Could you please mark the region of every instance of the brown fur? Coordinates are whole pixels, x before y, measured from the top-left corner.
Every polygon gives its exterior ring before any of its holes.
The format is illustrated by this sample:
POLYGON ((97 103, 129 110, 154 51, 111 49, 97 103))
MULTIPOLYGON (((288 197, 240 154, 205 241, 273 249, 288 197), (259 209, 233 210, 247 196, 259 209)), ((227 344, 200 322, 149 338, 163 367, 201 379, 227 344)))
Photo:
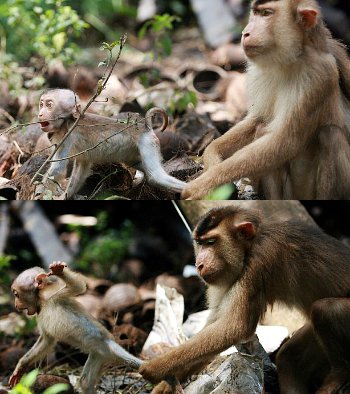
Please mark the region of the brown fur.
MULTIPOLYGON (((121 162, 144 171, 149 182, 161 187, 169 189, 178 193, 184 188, 185 183, 167 174, 162 166, 162 161, 158 139, 152 128, 152 117, 157 114, 161 116, 163 121, 161 131, 167 127, 168 118, 164 110, 157 108, 152 108, 147 113, 144 120, 139 114, 129 114, 129 118, 123 122, 106 117, 86 113, 79 121, 79 123, 59 148, 54 156, 53 161, 43 182, 52 189, 65 178, 69 157, 74 156, 74 166, 66 192, 66 197, 71 198, 80 189, 91 172, 92 164, 106 164, 114 162, 121 162)), ((44 132, 51 136, 51 142, 56 145, 63 139, 77 117, 80 110, 80 100, 75 93, 67 89, 52 89, 44 92, 40 99, 39 110, 39 121, 44 132)))
POLYGON ((254 212, 234 207, 227 207, 212 210, 199 221, 193 233, 196 255, 196 265, 199 273, 208 285, 207 297, 211 315, 205 328, 184 344, 173 349, 165 355, 148 362, 141 367, 140 372, 146 378, 156 383, 168 376, 175 375, 181 378, 188 376, 187 366, 193 368, 204 363, 223 350, 249 339, 254 333, 257 323, 265 313, 267 305, 273 305, 276 301, 299 309, 310 322, 282 348, 278 358, 278 368, 282 393, 307 393, 312 384, 321 384, 333 366, 338 374, 327 379, 334 385, 341 385, 350 371, 350 357, 348 351, 350 344, 350 301, 347 297, 350 289, 350 249, 339 241, 327 235, 315 226, 296 221, 275 221, 264 219, 254 212), (314 369, 314 359, 320 367, 314 369))
POLYGON ((350 197, 350 158, 349 135, 350 109, 348 100, 350 96, 350 62, 344 47, 332 38, 322 19, 318 5, 315 0, 286 0, 253 3, 250 22, 243 33, 242 42, 248 58, 248 89, 251 105, 246 118, 208 146, 203 156, 206 171, 198 178, 187 185, 182 194, 183 198, 200 199, 212 189, 225 183, 236 181, 242 177, 250 177, 258 187, 258 192, 270 199, 346 199, 350 197), (255 132, 262 126, 264 132, 255 132))
POLYGON ((40 335, 37 341, 33 346, 19 361, 9 381, 10 386, 14 386, 19 380, 22 374, 28 370, 36 362, 44 359, 53 349, 57 342, 63 342, 81 350, 89 356, 82 373, 80 384, 84 394, 95 394, 94 387, 101 373, 104 363, 117 361, 138 369, 142 362, 115 343, 113 336, 108 332, 106 328, 86 312, 83 308, 73 297, 86 291, 86 283, 83 276, 68 269, 65 263, 55 262, 49 266, 51 271, 47 274, 39 267, 35 267, 22 272, 15 280, 12 285, 12 290, 16 300, 15 305, 20 310, 27 310, 29 314, 37 313, 37 319, 40 335))

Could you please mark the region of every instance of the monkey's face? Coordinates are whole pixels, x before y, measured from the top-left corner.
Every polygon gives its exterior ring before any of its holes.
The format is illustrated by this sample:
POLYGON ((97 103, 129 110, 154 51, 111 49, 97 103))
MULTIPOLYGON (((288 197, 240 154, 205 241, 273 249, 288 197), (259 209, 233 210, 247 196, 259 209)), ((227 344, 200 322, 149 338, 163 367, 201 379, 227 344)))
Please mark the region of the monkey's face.
POLYGON ((248 24, 242 32, 242 46, 248 58, 254 58, 260 55, 263 55, 270 51, 274 46, 273 27, 276 11, 275 7, 268 3, 268 8, 265 4, 261 5, 255 5, 253 4, 248 24))
POLYGON ((48 91, 41 96, 39 104, 39 111, 38 118, 42 131, 47 132, 54 132, 59 130, 62 126, 65 120, 76 118, 80 110, 80 101, 78 96, 72 91, 68 89, 54 89, 48 91))
POLYGON ((15 298, 15 308, 20 311, 27 310, 27 315, 33 315, 39 312, 39 303, 38 290, 35 284, 35 277, 39 274, 43 273, 45 271, 39 267, 36 267, 23 271, 14 281, 11 287, 12 292, 15 298))
POLYGON ((41 130, 44 132, 52 132, 60 128, 65 120, 60 116, 62 116, 62 112, 58 101, 53 98, 50 94, 45 94, 41 96, 39 104, 39 110, 38 119, 40 123, 41 130))
POLYGON ((237 281, 241 276, 244 266, 244 248, 238 243, 232 242, 232 240, 226 238, 224 234, 219 235, 221 236, 215 237, 212 236, 195 240, 196 267, 199 275, 207 284, 212 284, 227 283, 231 284, 237 281))
POLYGON ((246 55, 250 60, 255 61, 259 59, 267 59, 269 63, 280 63, 287 64, 293 62, 300 56, 304 43, 305 33, 312 28, 318 23, 318 8, 317 4, 313 2, 310 6, 299 7, 295 2, 289 1, 278 1, 254 0, 252 3, 250 16, 248 24, 242 32, 242 45, 246 55))
POLYGON ((35 289, 31 290, 25 290, 21 288, 16 286, 12 286, 12 291, 15 297, 15 308, 19 311, 21 311, 26 310, 28 315, 33 315, 37 313, 39 308, 38 299, 35 289))
POLYGON ((227 284, 231 285, 240 279, 245 269, 245 256, 247 251, 251 246, 256 234, 257 225, 243 216, 232 214, 226 208, 212 210, 199 221, 193 232, 193 236, 196 259, 196 267, 199 274, 204 281, 209 284, 227 284))

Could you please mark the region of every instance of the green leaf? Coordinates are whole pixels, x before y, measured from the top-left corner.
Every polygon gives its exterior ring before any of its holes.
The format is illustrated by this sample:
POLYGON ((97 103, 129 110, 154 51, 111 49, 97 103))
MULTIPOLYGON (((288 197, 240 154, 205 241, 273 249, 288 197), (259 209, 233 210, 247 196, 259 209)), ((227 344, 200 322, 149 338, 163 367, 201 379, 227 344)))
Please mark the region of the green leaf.
POLYGON ((44 394, 57 394, 63 391, 64 391, 68 390, 69 386, 68 384, 60 383, 58 384, 56 384, 46 389, 43 393, 44 394))
POLYGON ((232 184, 226 184, 217 188, 206 196, 205 200, 225 200, 229 199, 232 193, 234 192, 235 188, 232 184))
POLYGON ((172 41, 170 37, 168 35, 162 39, 161 42, 163 49, 164 52, 166 56, 170 56, 172 51, 172 41))
POLYGON ((138 33, 138 37, 141 39, 143 39, 149 26, 150 26, 152 22, 150 21, 148 21, 143 24, 143 25, 140 29, 138 33))
POLYGON ((34 383, 36 379, 38 374, 39 374, 39 370, 37 369, 35 369, 22 377, 20 381, 21 384, 27 387, 31 387, 34 383))
POLYGON ((62 32, 55 34, 52 39, 53 43, 53 44, 57 52, 61 52, 65 44, 66 40, 66 34, 65 32, 62 32))

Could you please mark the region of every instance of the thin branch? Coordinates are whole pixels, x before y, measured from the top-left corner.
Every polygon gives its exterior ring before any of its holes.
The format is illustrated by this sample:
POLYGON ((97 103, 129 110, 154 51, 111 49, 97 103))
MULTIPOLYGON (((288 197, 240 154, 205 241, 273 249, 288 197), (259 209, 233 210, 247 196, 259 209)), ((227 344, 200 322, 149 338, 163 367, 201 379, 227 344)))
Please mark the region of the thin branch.
POLYGON ((40 122, 29 122, 31 123, 16 124, 11 126, 3 131, 0 132, 0 136, 1 136, 11 131, 16 129, 17 128, 39 123, 40 122))
MULTIPOLYGON (((33 122, 16 124, 8 128, 1 132, 0 131, 0 136, 9 132, 17 128, 22 127, 38 124, 42 123, 40 120, 33 122)), ((62 116, 60 115, 56 117, 45 120, 48 121, 55 121, 61 119, 66 119, 62 116)))
POLYGON ((19 166, 21 164, 20 161, 21 157, 24 156, 24 153, 19 146, 16 140, 14 140, 13 143, 18 151, 19 151, 20 155, 18 157, 18 162, 19 166))
MULTIPOLYGON (((123 132, 131 127, 136 125, 139 123, 143 122, 143 119, 139 119, 141 120, 135 121, 136 122, 130 124, 121 130, 120 130, 109 136, 103 139, 93 146, 77 153, 73 155, 64 157, 59 159, 49 160, 49 162, 57 162, 66 160, 71 159, 88 152, 95 149, 96 148, 111 138, 123 132)), ((95 125, 98 126, 100 125, 95 125)))
POLYGON ((1 114, 12 123, 16 121, 15 120, 5 109, 1 108, 0 109, 0 114, 1 114))

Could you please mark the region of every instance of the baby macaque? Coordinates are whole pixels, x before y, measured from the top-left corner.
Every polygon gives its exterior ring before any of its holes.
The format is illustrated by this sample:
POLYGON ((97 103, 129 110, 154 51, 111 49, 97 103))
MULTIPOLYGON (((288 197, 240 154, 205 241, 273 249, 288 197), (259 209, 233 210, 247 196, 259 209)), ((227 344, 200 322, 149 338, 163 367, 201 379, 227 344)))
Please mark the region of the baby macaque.
POLYGON ((19 310, 27 310, 28 315, 37 314, 37 319, 40 335, 37 341, 33 346, 19 361, 9 381, 11 387, 17 384, 22 374, 36 362, 45 358, 53 348, 57 342, 62 342, 70 345, 89 355, 83 370, 80 382, 81 387, 84 394, 91 394, 95 393, 94 387, 101 373, 102 368, 105 363, 118 362, 136 369, 141 366, 142 361, 133 356, 116 343, 111 333, 88 313, 84 309, 73 297, 83 293, 86 289, 86 283, 83 276, 70 270, 64 262, 53 262, 50 266, 50 273, 45 273, 41 267, 36 267, 23 271, 14 281, 12 285, 12 291, 15 297, 15 307, 19 310))
MULTIPOLYGON (((75 155, 73 170, 66 191, 66 198, 70 199, 82 186, 89 175, 94 164, 106 164, 114 162, 121 162, 145 172, 147 178, 150 183, 175 192, 181 192, 184 187, 185 183, 167 174, 163 167, 158 138, 154 132, 151 118, 157 114, 161 116, 163 121, 161 131, 167 127, 168 118, 164 110, 157 108, 152 108, 146 113, 145 120, 138 114, 131 114, 127 122, 122 123, 107 117, 93 114, 85 113, 73 131, 67 138, 54 155, 52 163, 44 180, 45 184, 52 177, 56 182, 61 183, 65 177, 68 161, 67 157, 75 155)), ((60 142, 79 115, 80 109, 80 101, 78 96, 72 91, 68 89, 51 89, 44 92, 40 99, 38 119, 42 130, 48 134, 52 143, 56 145, 60 142)))

